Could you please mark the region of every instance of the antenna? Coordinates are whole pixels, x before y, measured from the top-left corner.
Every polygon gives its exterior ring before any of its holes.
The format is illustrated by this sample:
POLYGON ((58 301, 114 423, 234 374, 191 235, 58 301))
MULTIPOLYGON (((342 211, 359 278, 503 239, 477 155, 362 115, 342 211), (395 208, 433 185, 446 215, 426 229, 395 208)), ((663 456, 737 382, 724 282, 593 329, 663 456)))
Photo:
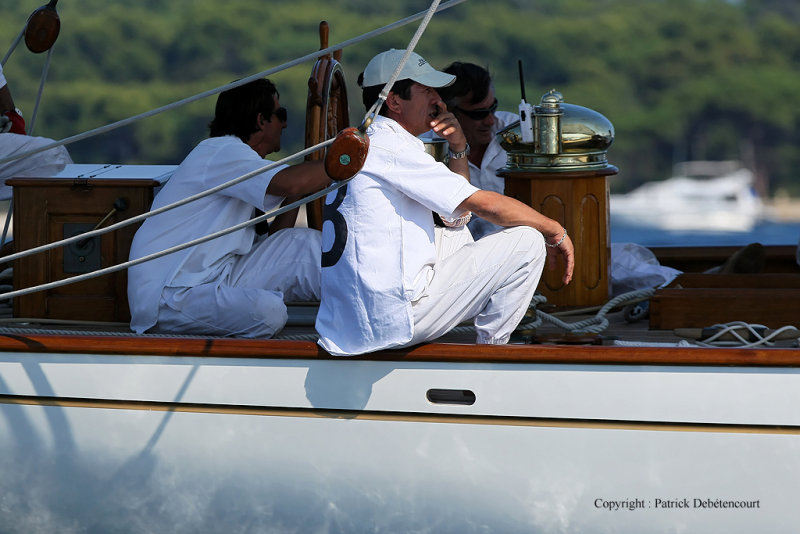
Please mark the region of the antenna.
POLYGON ((525 89, 522 60, 518 59, 518 65, 521 94, 521 101, 519 105, 520 127, 523 142, 528 143, 534 143, 533 107, 526 102, 525 89))

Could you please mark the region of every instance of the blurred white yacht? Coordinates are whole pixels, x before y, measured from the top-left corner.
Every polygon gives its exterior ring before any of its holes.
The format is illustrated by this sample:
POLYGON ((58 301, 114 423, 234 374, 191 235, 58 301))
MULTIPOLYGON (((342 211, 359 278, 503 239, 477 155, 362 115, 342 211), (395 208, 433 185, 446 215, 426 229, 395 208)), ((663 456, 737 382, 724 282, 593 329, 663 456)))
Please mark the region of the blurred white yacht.
POLYGON ((695 230, 729 232, 749 232, 764 215, 764 205, 754 189, 754 174, 736 161, 691 161, 677 164, 672 177, 662 181, 648 182, 626 194, 610 195, 611 217, 626 223, 649 226, 674 231, 688 231, 695 230))

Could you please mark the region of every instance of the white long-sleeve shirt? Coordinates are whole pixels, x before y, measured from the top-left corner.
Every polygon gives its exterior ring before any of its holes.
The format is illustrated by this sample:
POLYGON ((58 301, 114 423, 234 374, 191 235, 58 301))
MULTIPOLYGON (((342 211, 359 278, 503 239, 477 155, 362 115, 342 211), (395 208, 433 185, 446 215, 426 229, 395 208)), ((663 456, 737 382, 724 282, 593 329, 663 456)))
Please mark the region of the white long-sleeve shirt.
POLYGON ((461 215, 458 206, 478 189, 425 152, 423 142, 393 120, 378 116, 369 129, 370 149, 363 168, 346 186, 329 194, 326 200, 322 242, 322 272, 321 303, 316 324, 321 346, 331 354, 353 355, 402 345, 412 340, 414 325, 411 303, 420 297, 432 276, 436 256, 432 211, 452 218, 461 215))

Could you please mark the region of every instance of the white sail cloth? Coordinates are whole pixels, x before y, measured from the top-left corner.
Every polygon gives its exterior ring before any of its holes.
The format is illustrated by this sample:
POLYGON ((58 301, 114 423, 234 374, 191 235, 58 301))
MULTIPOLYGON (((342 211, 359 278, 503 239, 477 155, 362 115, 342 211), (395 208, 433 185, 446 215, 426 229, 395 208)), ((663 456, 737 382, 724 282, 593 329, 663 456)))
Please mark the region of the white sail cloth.
MULTIPOLYGON (((63 170, 66 165, 73 162, 65 146, 58 146, 23 158, 0 164, 0 200, 9 200, 12 195, 12 188, 5 183, 7 179, 19 177, 46 177, 54 175, 63 170)), ((43 137, 37 137, 3 132, 0 136, 0 159, 29 151, 51 144, 54 140, 43 137)))

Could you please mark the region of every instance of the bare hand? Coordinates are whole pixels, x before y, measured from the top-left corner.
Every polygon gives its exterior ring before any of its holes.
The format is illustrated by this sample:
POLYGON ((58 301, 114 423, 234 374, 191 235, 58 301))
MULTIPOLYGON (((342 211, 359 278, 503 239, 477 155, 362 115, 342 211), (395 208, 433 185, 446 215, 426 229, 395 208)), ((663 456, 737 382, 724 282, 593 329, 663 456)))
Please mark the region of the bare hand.
POLYGON ((573 276, 575 262, 574 247, 570 237, 566 236, 563 242, 557 247, 547 247, 548 268, 552 270, 556 267, 556 261, 559 254, 563 257, 566 263, 565 271, 561 281, 566 285, 572 280, 573 276))
POLYGON ((430 125, 434 132, 447 140, 452 150, 457 152, 463 150, 466 146, 467 141, 460 124, 453 113, 449 111, 443 101, 440 100, 437 104, 440 110, 438 115, 431 121, 430 125))

